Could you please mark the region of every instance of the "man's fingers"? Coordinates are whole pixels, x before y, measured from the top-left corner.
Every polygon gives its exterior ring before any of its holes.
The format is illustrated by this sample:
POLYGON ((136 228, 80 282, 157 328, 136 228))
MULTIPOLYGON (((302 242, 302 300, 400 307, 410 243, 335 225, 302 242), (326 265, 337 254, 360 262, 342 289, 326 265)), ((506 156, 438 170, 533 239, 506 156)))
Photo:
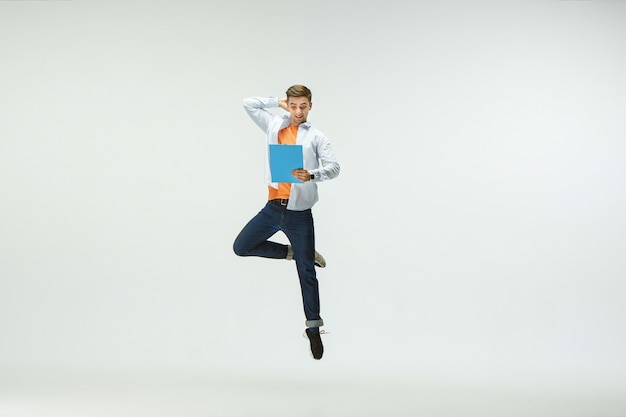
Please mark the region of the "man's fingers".
POLYGON ((303 169, 295 169, 293 170, 292 171, 292 175, 299 180, 305 182, 308 177, 308 171, 307 171, 303 169))

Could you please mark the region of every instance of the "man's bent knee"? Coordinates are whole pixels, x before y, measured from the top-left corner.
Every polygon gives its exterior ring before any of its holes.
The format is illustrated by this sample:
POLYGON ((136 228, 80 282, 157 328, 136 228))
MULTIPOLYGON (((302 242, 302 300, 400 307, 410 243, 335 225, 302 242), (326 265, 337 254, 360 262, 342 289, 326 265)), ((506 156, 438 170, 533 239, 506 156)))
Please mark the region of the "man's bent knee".
POLYGON ((235 242, 233 244, 233 249, 234 253, 238 256, 248 256, 249 252, 247 249, 248 248, 243 247, 236 239, 235 242))

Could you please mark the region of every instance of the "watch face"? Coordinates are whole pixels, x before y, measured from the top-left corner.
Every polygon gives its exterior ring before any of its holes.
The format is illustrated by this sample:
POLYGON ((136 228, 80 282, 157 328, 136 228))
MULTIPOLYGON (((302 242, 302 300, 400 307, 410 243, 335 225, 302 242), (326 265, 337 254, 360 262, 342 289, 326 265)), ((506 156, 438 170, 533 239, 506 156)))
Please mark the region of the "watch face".
POLYGON ((310 179, 313 180, 315 178, 314 174, 310 174, 310 179))

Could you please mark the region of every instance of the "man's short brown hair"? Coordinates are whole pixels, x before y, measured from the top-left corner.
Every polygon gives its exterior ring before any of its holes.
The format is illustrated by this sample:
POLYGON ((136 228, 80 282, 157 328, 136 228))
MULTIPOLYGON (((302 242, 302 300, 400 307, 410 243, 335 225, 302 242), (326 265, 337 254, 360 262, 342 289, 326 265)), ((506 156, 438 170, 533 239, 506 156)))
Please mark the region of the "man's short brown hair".
POLYGON ((286 94, 287 100, 291 97, 306 97, 310 103, 312 100, 312 94, 311 92, 306 86, 302 85, 293 85, 287 89, 286 94))

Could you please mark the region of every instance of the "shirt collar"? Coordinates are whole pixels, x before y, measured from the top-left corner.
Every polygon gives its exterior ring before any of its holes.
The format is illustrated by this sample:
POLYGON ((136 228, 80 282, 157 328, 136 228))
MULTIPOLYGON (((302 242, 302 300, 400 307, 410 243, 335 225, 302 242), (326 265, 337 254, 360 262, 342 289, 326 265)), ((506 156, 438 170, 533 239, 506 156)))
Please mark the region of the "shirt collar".
MULTIPOLYGON (((290 123, 290 115, 287 114, 283 116, 283 122, 281 128, 287 127, 290 123)), ((311 127, 311 123, 307 121, 302 123, 301 124, 300 126, 306 127, 304 128, 308 129, 311 127)))

